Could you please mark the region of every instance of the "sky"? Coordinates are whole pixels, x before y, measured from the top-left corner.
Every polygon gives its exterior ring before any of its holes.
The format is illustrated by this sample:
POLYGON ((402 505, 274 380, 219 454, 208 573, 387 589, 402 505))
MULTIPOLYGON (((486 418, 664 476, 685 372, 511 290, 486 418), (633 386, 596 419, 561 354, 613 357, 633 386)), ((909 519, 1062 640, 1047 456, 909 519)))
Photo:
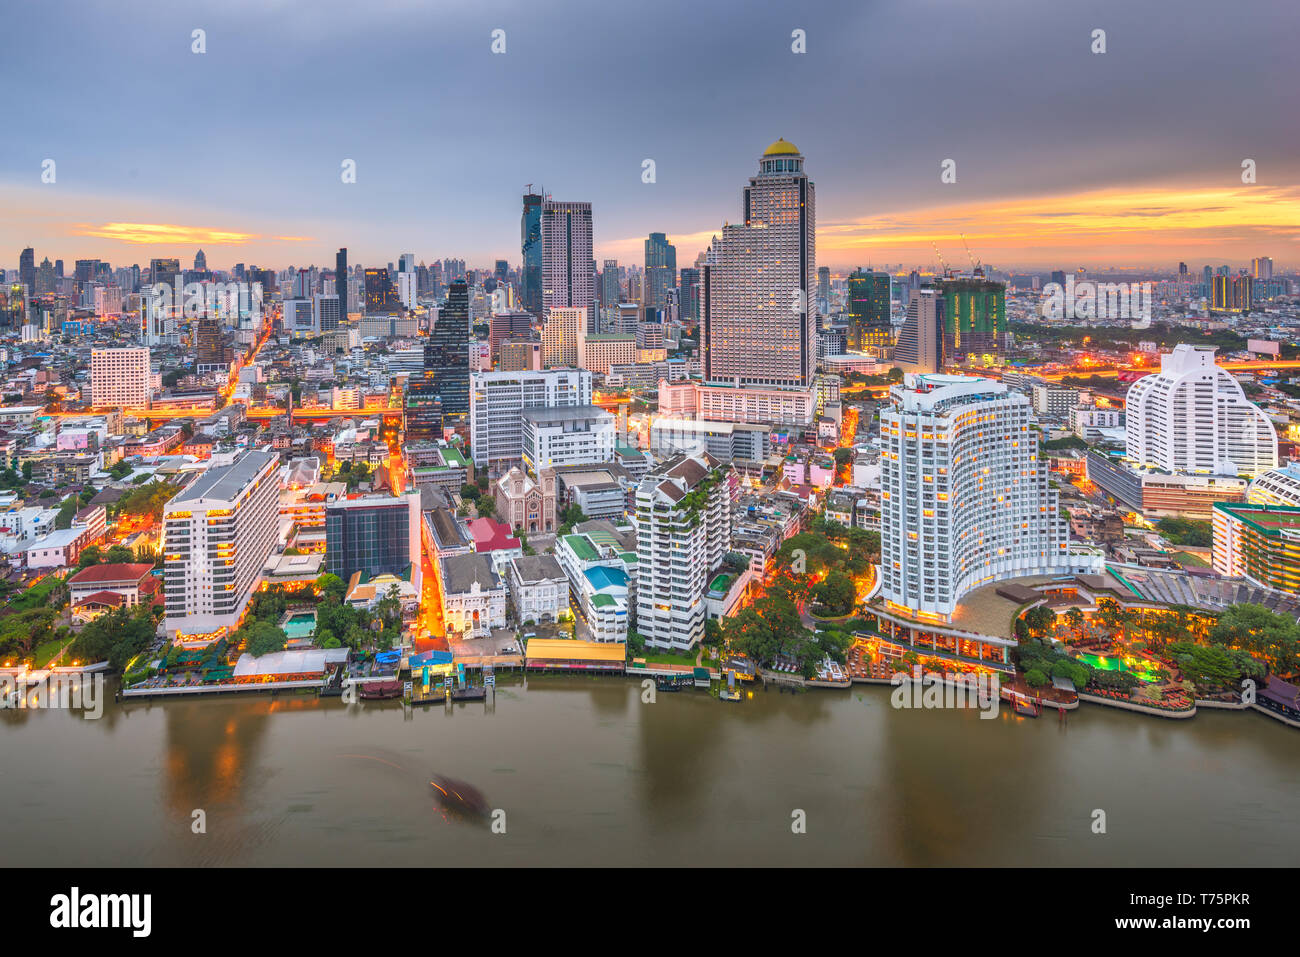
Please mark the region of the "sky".
POLYGON ((762 0, 430 3, 405 0, 221 0, 216 3, 43 1, 9 7, 0 73, 5 132, 0 157, 0 264, 15 269, 20 248, 33 245, 37 259, 102 258, 119 265, 205 250, 210 267, 332 265, 339 245, 354 263, 386 263, 409 251, 421 262, 454 256, 483 267, 502 257, 518 265, 521 195, 528 183, 562 200, 592 201, 596 258, 640 264, 647 233, 665 231, 688 266, 723 224, 741 217, 741 191, 766 146, 780 136, 799 146, 817 191, 817 263, 840 273, 856 266, 908 266, 967 265, 969 256, 1003 269, 1240 266, 1268 254, 1279 270, 1300 268, 1300 4, 1289 0, 907 0, 793 3, 762 0), (957 181, 941 183, 941 165, 953 159, 957 181), (504 30, 505 53, 492 53, 493 30, 504 30), (356 163, 356 182, 342 183, 342 163, 356 163), (206 53, 192 53, 195 29, 203 29, 206 53), (792 52, 794 30, 804 31, 806 53, 792 52), (1255 183, 1241 182, 1246 159, 1254 160, 1255 183), (645 159, 654 160, 654 183, 641 181, 645 159), (1092 53, 1097 29, 1105 30, 1105 53, 1092 53), (46 160, 54 160, 54 182, 41 182, 46 160))

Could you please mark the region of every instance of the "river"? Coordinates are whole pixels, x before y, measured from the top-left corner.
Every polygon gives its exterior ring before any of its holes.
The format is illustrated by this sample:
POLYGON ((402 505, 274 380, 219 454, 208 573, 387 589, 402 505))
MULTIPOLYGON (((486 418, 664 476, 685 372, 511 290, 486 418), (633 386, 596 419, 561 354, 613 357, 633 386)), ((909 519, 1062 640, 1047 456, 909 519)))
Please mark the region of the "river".
POLYGON ((352 705, 305 696, 235 696, 110 704, 98 721, 73 711, 0 712, 5 757, 0 842, 7 865, 583 865, 1291 865, 1300 846, 1300 734, 1259 714, 1203 711, 1190 721, 1163 720, 1086 705, 1067 717, 980 719, 975 711, 895 710, 884 686, 791 695, 757 689, 748 700, 726 705, 700 691, 664 693, 645 705, 637 682, 610 677, 502 676, 495 701, 405 710, 398 701, 352 705), (504 813, 504 834, 445 816, 432 798, 434 773, 469 782, 504 813), (1105 834, 1093 833, 1094 809, 1105 811, 1105 834), (193 833, 194 810, 206 815, 206 833, 193 833), (792 833, 797 810, 806 821, 805 833, 792 833))

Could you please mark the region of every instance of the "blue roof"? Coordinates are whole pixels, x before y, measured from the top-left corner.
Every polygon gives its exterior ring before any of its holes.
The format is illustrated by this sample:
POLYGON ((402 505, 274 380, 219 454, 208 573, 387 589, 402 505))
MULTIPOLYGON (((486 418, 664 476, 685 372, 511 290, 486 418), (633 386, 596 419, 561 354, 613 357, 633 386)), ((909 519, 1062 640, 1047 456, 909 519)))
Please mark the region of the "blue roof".
POLYGON ((628 581, 626 573, 620 569, 603 566, 595 566, 585 570, 584 574, 596 590, 602 590, 611 586, 626 588, 628 581))
POLYGON ((409 661, 411 669, 417 669, 426 665, 450 664, 453 660, 453 655, 450 651, 430 650, 411 657, 409 661))

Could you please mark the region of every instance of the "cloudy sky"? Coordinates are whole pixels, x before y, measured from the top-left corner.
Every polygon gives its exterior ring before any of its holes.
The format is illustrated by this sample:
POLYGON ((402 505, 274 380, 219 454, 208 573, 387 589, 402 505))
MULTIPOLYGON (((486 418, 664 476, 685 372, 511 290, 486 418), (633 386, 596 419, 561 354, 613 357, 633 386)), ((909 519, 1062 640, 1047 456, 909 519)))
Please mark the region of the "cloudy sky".
POLYGON ((329 264, 341 244, 358 263, 460 256, 477 265, 519 260, 520 194, 529 182, 560 199, 593 202, 597 257, 640 262, 645 233, 667 231, 686 265, 723 223, 740 217, 741 190, 763 149, 779 136, 798 144, 817 188, 818 259, 831 267, 933 264, 935 244, 950 263, 966 263, 962 234, 978 258, 1004 268, 1230 263, 1270 254, 1280 268, 1300 268, 1300 5, 1290 0, 859 0, 811 3, 701 0, 434 3, 403 0, 221 0, 215 3, 43 1, 9 6, 0 69, 6 147, 0 153, 0 264, 15 268, 20 247, 34 245, 37 259, 99 257, 120 265, 205 249, 211 266, 329 264), (944 159, 956 161, 956 183, 939 181, 944 159), (795 29, 806 31, 806 54, 791 52, 795 29), (356 183, 340 182, 345 159, 356 162, 356 183), (196 28, 206 32, 206 54, 191 52, 196 28), (1092 53, 1095 29, 1105 29, 1106 53, 1092 53), (654 159, 656 182, 641 182, 644 159, 654 159), (1245 159, 1255 160, 1256 182, 1241 182, 1245 159), (46 159, 55 160, 55 183, 40 181, 46 159), (490 50, 496 29, 505 30, 505 53, 490 50))

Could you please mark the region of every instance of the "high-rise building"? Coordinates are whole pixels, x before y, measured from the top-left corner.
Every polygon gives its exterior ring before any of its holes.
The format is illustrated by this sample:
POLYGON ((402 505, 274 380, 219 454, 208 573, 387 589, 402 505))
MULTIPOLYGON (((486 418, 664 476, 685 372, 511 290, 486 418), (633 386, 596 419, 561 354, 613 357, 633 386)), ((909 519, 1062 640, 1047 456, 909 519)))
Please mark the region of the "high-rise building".
POLYGON ((425 347, 424 360, 424 373, 426 378, 431 378, 434 391, 440 400, 444 425, 463 427, 467 421, 469 410, 469 337, 470 325, 468 284, 463 280, 456 280, 449 287, 446 303, 440 308, 438 318, 425 347))
POLYGON ((608 309, 616 306, 622 299, 621 284, 617 260, 606 259, 601 270, 600 299, 601 306, 608 309))
POLYGON ((352 311, 352 303, 349 297, 349 279, 347 249, 343 246, 336 254, 335 281, 335 291, 339 298, 339 311, 341 319, 346 319, 348 313, 352 311))
POLYGON ((149 409, 151 393, 151 373, 150 352, 148 348, 122 348, 118 349, 92 349, 90 382, 91 402, 94 407, 118 407, 126 409, 149 409))
POLYGON ((520 290, 520 299, 523 309, 540 318, 544 315, 543 292, 542 195, 529 193, 523 196, 523 210, 521 218, 521 244, 522 260, 520 290))
POLYGON ((643 476, 635 493, 637 521, 637 630, 651 647, 689 650, 703 637, 707 588, 713 574, 731 547, 731 502, 726 473, 721 464, 706 453, 675 457, 643 476))
POLYGON ((1273 261, 1271 257, 1257 257, 1252 260, 1252 277, 1257 280, 1268 280, 1272 279, 1273 273, 1273 261))
POLYGON ((585 202, 557 202, 546 198, 541 209, 542 281, 543 308, 548 322, 550 309, 569 308, 582 310, 585 324, 594 300, 594 284, 592 266, 592 204, 585 202))
POLYGON ((278 523, 279 456, 274 450, 248 450, 231 464, 207 469, 164 506, 162 551, 164 563, 167 632, 182 641, 215 638, 236 628, 261 578, 263 567, 276 542, 278 523))
POLYGON ((679 299, 682 321, 692 325, 699 322, 699 297, 700 269, 693 267, 683 267, 679 274, 679 299))
POLYGON ((1276 430, 1266 414, 1246 397, 1242 387, 1232 375, 1215 364, 1215 348, 1178 343, 1172 351, 1161 355, 1161 372, 1139 378, 1129 388, 1126 400, 1126 457, 1137 466, 1154 466, 1171 473, 1196 472, 1208 474, 1253 477, 1278 466, 1278 440, 1276 430))
POLYGON ((331 295, 321 294, 315 295, 313 299, 313 324, 320 333, 330 332, 338 329, 341 322, 340 295, 336 293, 331 295))
POLYGON ((780 138, 762 154, 759 171, 743 191, 743 224, 724 226, 721 238, 715 237, 706 257, 702 279, 701 338, 705 379, 772 385, 808 386, 814 378, 816 357, 815 256, 815 189, 804 170, 804 159, 796 147, 780 138))
POLYGON ((911 290, 905 321, 899 332, 893 355, 893 364, 905 372, 934 373, 941 369, 944 361, 943 348, 943 332, 946 303, 932 286, 911 290))
POLYGON ((542 329, 541 338, 543 346, 543 365, 550 367, 567 366, 571 367, 579 365, 579 338, 586 333, 587 309, 581 308, 550 307, 547 311, 546 321, 542 329))
POLYGON ((509 339, 527 339, 532 332, 533 316, 526 311, 512 310, 504 310, 492 314, 489 319, 489 334, 490 354, 493 361, 499 360, 501 343, 509 339))
POLYGON ((592 401, 592 375, 589 371, 569 368, 538 371, 501 371, 474 373, 471 378, 470 403, 471 449, 475 466, 498 471, 518 462, 522 456, 522 409, 533 408, 590 405, 592 401))
POLYGON ((1233 312, 1249 312, 1253 307, 1253 277, 1246 275, 1236 276, 1218 275, 1213 277, 1211 289, 1211 308, 1216 311, 1233 312))
POLYGON ((420 494, 416 492, 404 496, 372 495, 334 501, 325 505, 326 546, 324 570, 348 582, 357 572, 369 577, 390 573, 399 577, 418 576, 420 564, 420 494))
POLYGON ((396 311, 401 306, 387 267, 365 268, 365 313, 383 313, 396 311))
POLYGON ((881 459, 881 593, 888 607, 950 621, 963 595, 982 585, 1009 578, 1061 573, 1069 566, 1067 521, 1059 515, 1058 493, 1049 486, 1047 465, 1038 459, 1038 442, 1028 398, 993 380, 964 376, 912 374, 891 390, 891 405, 880 413, 881 459))
POLYGON ((977 277, 944 278, 938 283, 937 290, 944 300, 943 329, 943 357, 945 362, 958 362, 969 359, 991 362, 1004 351, 1006 330, 1005 283, 977 277))
POLYGON ((1215 572, 1225 577, 1243 577, 1259 586, 1300 597, 1300 507, 1241 503, 1216 502, 1213 507, 1213 544, 1212 559, 1215 572))
POLYGON ((151 284, 163 283, 171 286, 180 272, 179 258, 159 258, 151 260, 150 271, 150 280, 151 284))
POLYGON ((204 250, 200 249, 195 253, 193 269, 197 272, 204 272, 207 270, 206 257, 204 250))
POLYGON ((847 348, 853 353, 868 353, 883 357, 882 350, 888 349, 892 342, 891 310, 892 280, 888 272, 866 271, 858 269, 849 276, 847 281, 848 301, 848 313, 847 348))
POLYGON ((823 266, 818 268, 817 273, 817 296, 820 301, 829 302, 830 292, 830 272, 828 267, 823 266))
POLYGON ((195 345, 196 371, 202 373, 227 364, 223 334, 223 328, 220 318, 205 316, 198 319, 195 326, 195 345))
POLYGON ((542 370, 542 344, 534 339, 503 340, 500 346, 500 355, 498 368, 502 371, 542 370))
POLYGON ((668 302, 668 291, 677 286, 676 251, 675 247, 667 241, 665 233, 652 233, 645 241, 645 260, 644 305, 660 309, 665 308, 668 302))
POLYGON ((33 247, 27 247, 20 252, 18 282, 26 286, 29 294, 36 294, 36 270, 33 247))

